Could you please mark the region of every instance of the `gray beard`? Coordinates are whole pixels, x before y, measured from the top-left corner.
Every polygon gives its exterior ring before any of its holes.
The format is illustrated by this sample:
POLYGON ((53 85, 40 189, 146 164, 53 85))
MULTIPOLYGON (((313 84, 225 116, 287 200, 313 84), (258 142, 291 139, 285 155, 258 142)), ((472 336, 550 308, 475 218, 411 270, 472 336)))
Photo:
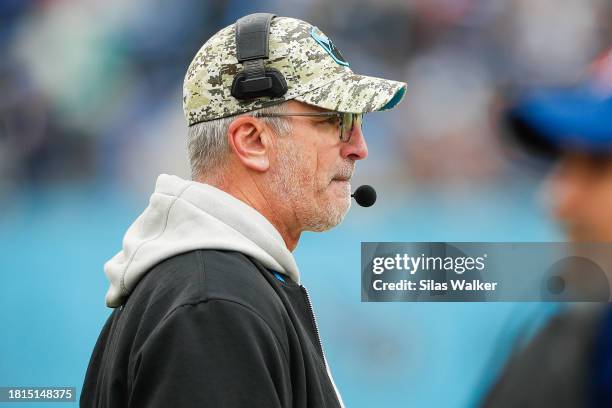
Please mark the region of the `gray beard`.
POLYGON ((304 174, 297 166, 301 161, 295 150, 288 147, 287 141, 279 141, 279 158, 278 167, 273 174, 273 181, 275 190, 279 192, 279 196, 290 203, 301 225, 302 231, 309 231, 320 232, 328 230, 339 224, 343 219, 350 208, 351 201, 349 196, 343 205, 334 205, 330 203, 323 208, 315 203, 309 202, 304 200, 303 191, 303 185, 310 186, 314 184, 315 180, 300 178, 300 174, 304 174))

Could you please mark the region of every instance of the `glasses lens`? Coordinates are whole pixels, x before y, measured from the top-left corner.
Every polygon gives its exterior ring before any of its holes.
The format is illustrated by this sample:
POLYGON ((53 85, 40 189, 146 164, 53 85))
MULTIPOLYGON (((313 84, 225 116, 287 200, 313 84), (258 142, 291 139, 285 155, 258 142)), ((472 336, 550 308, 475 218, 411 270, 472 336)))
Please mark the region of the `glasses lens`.
POLYGON ((343 113, 342 117, 341 136, 341 142, 349 142, 353 131, 353 127, 356 125, 361 128, 362 122, 362 114, 348 113, 343 113))
POLYGON ((358 126, 361 129, 363 121, 363 114, 359 113, 361 114, 355 114, 354 117, 354 125, 358 126))

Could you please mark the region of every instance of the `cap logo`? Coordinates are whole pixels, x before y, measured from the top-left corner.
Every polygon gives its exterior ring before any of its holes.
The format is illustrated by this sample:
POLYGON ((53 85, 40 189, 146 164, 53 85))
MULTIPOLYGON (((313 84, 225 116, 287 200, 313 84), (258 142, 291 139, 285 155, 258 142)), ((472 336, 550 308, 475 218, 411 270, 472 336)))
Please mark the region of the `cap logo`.
POLYGON ((349 66, 349 64, 342 55, 338 49, 332 41, 316 27, 313 26, 310 33, 313 38, 333 59, 337 64, 344 66, 349 66))

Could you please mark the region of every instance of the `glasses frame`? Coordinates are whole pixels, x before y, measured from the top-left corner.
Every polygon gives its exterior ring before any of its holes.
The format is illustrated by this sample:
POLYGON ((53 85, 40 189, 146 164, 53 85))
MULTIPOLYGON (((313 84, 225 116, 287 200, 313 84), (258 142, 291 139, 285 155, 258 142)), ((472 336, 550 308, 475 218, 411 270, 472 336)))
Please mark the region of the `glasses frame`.
POLYGON ((339 121, 339 140, 344 143, 348 143, 350 140, 356 123, 361 127, 363 120, 363 113, 333 112, 298 112, 266 113, 256 112, 251 116, 258 117, 283 117, 294 116, 317 117, 337 117, 339 121), (350 129, 347 129, 344 125, 350 122, 350 129))

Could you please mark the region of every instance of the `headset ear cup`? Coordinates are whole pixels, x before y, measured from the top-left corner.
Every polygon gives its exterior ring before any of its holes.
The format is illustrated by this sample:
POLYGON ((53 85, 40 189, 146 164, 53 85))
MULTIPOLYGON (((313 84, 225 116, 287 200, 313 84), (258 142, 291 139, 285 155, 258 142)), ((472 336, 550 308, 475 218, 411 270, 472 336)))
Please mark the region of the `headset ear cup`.
POLYGON ((256 92, 251 92, 244 90, 243 83, 247 78, 247 74, 243 71, 239 72, 234 78, 231 89, 231 95, 240 100, 252 99, 264 96, 275 97, 281 97, 287 92, 288 88, 286 81, 281 72, 273 68, 265 68, 265 77, 271 79, 272 84, 270 88, 256 92))
POLYGON ((270 91, 270 96, 274 97, 278 97, 282 96, 287 92, 288 88, 286 81, 282 73, 276 69, 272 68, 267 68, 265 72, 266 77, 272 78, 272 87, 270 91))
POLYGON ((246 75, 247 74, 242 71, 238 73, 234 76, 234 77, 231 88, 231 95, 237 99, 246 99, 246 97, 243 91, 242 84, 242 82, 246 79, 246 75))

